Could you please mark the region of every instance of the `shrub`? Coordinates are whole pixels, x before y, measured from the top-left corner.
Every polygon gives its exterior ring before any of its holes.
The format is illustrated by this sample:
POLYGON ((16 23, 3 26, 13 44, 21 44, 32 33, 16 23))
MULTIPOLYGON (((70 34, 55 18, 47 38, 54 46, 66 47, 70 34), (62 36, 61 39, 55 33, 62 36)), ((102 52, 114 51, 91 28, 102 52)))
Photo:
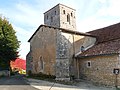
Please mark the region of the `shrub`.
POLYGON ((35 74, 31 74, 33 73, 27 74, 31 77, 41 79, 53 79, 57 78, 53 75, 50 75, 44 74, 40 72, 41 73, 35 74))

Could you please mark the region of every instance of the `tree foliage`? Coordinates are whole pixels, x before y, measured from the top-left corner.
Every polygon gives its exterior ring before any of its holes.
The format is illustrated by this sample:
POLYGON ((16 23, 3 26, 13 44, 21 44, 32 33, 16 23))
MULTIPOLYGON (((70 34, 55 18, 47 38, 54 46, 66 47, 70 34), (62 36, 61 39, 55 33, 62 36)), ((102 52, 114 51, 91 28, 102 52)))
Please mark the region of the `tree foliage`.
POLYGON ((12 26, 6 18, 4 18, 0 17, 0 69, 1 67, 4 68, 9 68, 10 64, 11 59, 12 60, 14 60, 18 57, 18 53, 16 52, 18 52, 19 44, 20 42, 18 40, 16 34, 15 36, 16 33, 12 26))

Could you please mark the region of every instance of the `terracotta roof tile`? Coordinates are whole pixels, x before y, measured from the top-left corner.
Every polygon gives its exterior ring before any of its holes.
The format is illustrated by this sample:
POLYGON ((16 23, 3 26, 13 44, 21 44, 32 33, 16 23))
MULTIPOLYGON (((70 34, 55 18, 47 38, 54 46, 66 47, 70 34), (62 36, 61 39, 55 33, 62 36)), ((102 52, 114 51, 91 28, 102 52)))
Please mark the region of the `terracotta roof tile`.
POLYGON ((77 57, 83 57, 90 56, 101 55, 105 55, 119 53, 120 49, 120 23, 116 24, 115 24, 104 28, 88 32, 89 33, 92 35, 96 36, 97 38, 97 43, 92 47, 78 55, 77 57))
POLYGON ((106 55, 111 54, 119 53, 120 49, 120 39, 116 39, 118 40, 114 40, 102 43, 95 45, 82 53, 77 56, 78 57, 90 56, 99 55, 104 55, 108 54, 106 55))
POLYGON ((92 31, 88 32, 89 33, 92 35, 96 36, 98 41, 96 42, 99 43, 107 41, 110 41, 111 40, 120 38, 120 23, 118 23, 104 28, 103 28, 92 31))

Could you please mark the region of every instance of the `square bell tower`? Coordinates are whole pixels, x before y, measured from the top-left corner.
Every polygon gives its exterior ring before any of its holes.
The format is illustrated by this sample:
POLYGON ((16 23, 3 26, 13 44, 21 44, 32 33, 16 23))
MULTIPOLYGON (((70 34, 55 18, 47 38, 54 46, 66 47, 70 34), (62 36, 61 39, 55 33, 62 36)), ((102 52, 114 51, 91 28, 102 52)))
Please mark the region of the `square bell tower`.
POLYGON ((76 21, 75 12, 76 10, 72 8, 62 4, 57 4, 57 5, 50 9, 44 13, 44 24, 47 25, 56 27, 61 28, 72 30, 74 30, 72 31, 76 30, 76 21))

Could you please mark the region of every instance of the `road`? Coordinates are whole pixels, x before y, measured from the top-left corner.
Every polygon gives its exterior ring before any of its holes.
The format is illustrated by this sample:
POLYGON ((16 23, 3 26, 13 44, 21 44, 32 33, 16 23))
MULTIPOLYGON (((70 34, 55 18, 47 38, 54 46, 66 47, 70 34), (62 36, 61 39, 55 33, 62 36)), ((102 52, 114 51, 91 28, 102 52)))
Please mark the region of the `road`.
POLYGON ((14 75, 16 76, 6 77, 0 77, 0 90, 117 90, 114 88, 110 88, 112 87, 106 88, 108 87, 103 87, 95 86, 90 83, 84 82, 77 82, 79 83, 75 86, 71 85, 65 85, 52 82, 40 80, 35 79, 25 78, 23 76, 19 75, 14 75))
POLYGON ((14 75, 16 76, 6 77, 0 77, 0 90, 40 90, 38 89, 37 89, 33 87, 28 84, 26 79, 24 79, 24 77, 20 75, 14 75))
POLYGON ((117 90, 113 87, 108 87, 96 86, 91 83, 81 81, 77 83, 77 84, 73 86, 74 85, 65 85, 52 82, 40 80, 34 79, 28 79, 29 82, 31 86, 32 86, 41 90, 117 90))

